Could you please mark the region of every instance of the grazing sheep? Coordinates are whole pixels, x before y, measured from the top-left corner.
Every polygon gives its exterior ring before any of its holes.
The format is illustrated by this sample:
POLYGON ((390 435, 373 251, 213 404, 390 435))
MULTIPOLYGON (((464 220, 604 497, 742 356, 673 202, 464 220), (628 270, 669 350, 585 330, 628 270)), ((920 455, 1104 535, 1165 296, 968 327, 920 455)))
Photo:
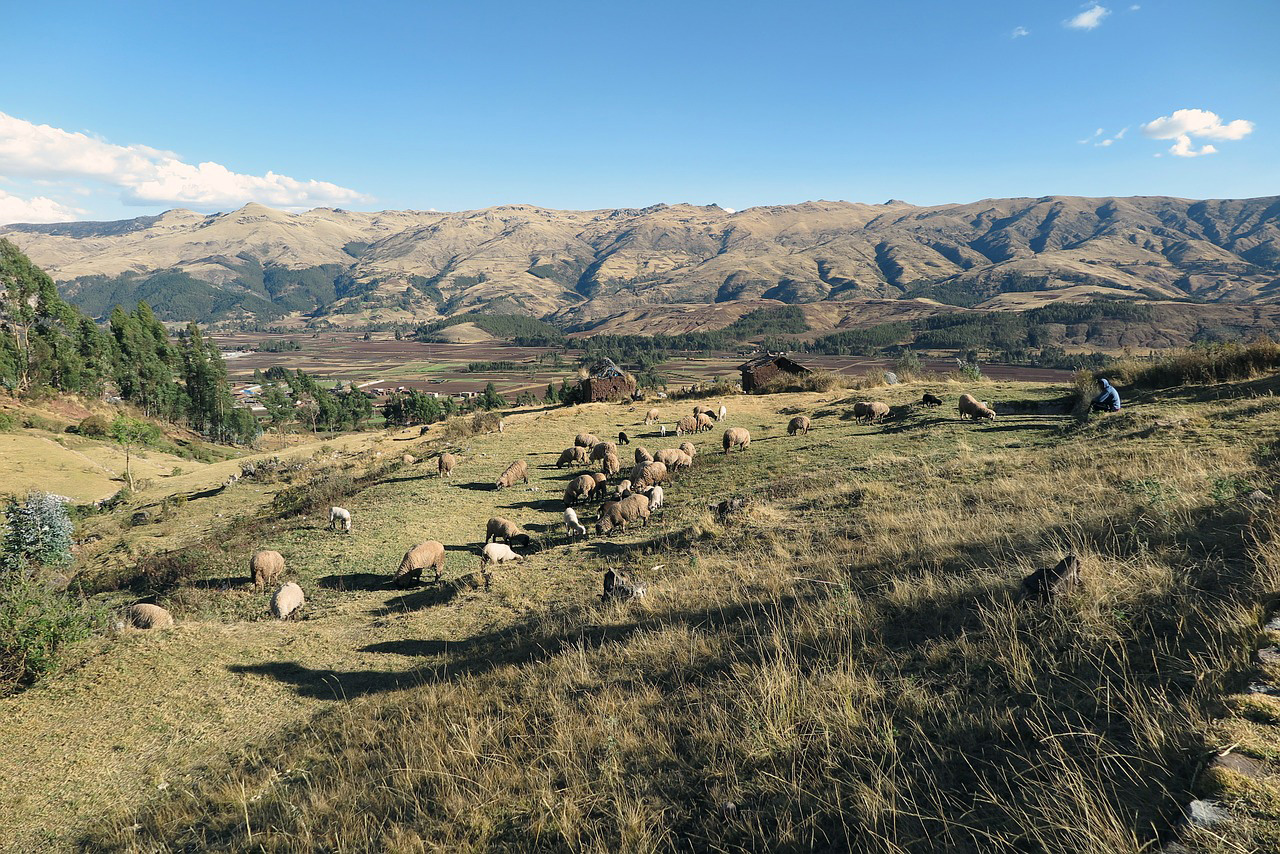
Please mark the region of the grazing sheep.
POLYGON ((447 452, 441 454, 438 460, 438 473, 440 477, 449 477, 456 464, 457 460, 455 456, 447 452))
POLYGON ((943 401, 938 397, 925 391, 922 398, 922 404, 928 407, 934 408, 942 405, 943 401))
POLYGON ((435 581, 439 581, 445 562, 445 548, 439 541, 429 540, 414 546, 407 551, 393 577, 392 583, 402 587, 413 581, 420 580, 423 570, 428 567, 434 568, 435 581))
POLYGON ((1035 597, 1042 602, 1049 602, 1056 596, 1064 593, 1078 586, 1081 580, 1080 561, 1076 555, 1069 554, 1053 568, 1040 568, 1022 581, 1021 594, 1024 599, 1035 597))
POLYGON ((696 449, 691 442, 686 441, 679 444, 678 448, 685 453, 692 459, 696 456, 696 449))
POLYGON ((647 426, 648 425, 660 422, 661 414, 658 408, 651 408, 646 414, 644 422, 647 426))
POLYGON ((723 422, 727 416, 727 409, 725 405, 721 405, 718 410, 716 417, 717 421, 723 422))
POLYGON ((722 443, 725 455, 728 455, 732 447, 738 446, 744 452, 750 446, 751 438, 749 431, 744 428, 735 427, 726 429, 723 435, 722 443))
POLYGON ((521 532, 518 525, 502 517, 493 517, 488 520, 486 527, 486 543, 491 541, 504 540, 509 543, 516 543, 523 546, 527 546, 531 540, 528 535, 521 532))
POLYGON ((406 465, 414 465, 417 461, 416 457, 410 454, 404 454, 402 458, 402 463, 406 465))
POLYGON ((491 563, 501 563, 522 560, 521 556, 511 549, 508 545, 500 543, 488 543, 482 548, 481 565, 485 566, 491 563))
POLYGON ((853 404, 852 413, 856 422, 860 422, 870 417, 871 415, 870 402, 858 401, 853 404))
POLYGON ((789 436, 793 436, 797 434, 808 434, 810 427, 810 419, 806 416, 800 415, 792 418, 788 424, 787 431, 789 436))
POLYGON ((518 482, 528 483, 528 467, 526 462, 522 459, 514 462, 508 467, 495 483, 495 489, 499 490, 513 486, 518 482))
POLYGON ((125 612, 125 623, 133 628, 145 630, 167 628, 174 626, 174 621, 170 613, 165 609, 157 605, 145 603, 131 605, 125 612))
POLYGON ((565 504, 570 505, 583 498, 589 497, 597 488, 597 482, 591 474, 585 474, 577 477, 566 486, 564 497, 565 504))
POLYGON ((607 601, 611 599, 625 601, 634 598, 642 598, 645 594, 645 585, 634 582, 626 575, 611 569, 604 574, 602 601, 607 601))
POLYGON ((703 412, 696 417, 696 429, 700 432, 712 430, 715 424, 715 420, 709 412, 703 412))
POLYGON ((575 445, 562 451, 556 465, 557 469, 567 464, 586 464, 589 460, 589 452, 587 448, 575 445))
POLYGON ((655 460, 664 464, 671 470, 688 468, 692 466, 693 460, 688 454, 679 449, 661 449, 655 455, 655 460))
POLYGON ((676 436, 697 432, 698 427, 698 419, 694 416, 682 416, 677 423, 676 430, 676 436))
POLYGON ((618 475, 621 469, 620 461, 616 453, 610 452, 604 456, 603 463, 603 473, 608 477, 612 477, 618 475))
POLYGON ((646 526, 650 515, 649 506, 649 499, 644 495, 634 494, 626 498, 616 501, 605 502, 601 507, 600 514, 596 524, 596 533, 602 535, 616 527, 625 532, 627 523, 639 520, 646 526))
POLYGON ((635 449, 634 456, 635 462, 637 463, 653 461, 654 458, 652 452, 644 446, 640 446, 635 449))
POLYGON ((695 418, 704 413, 710 413, 714 411, 711 408, 697 403, 693 408, 693 414, 695 418))
POLYGON ((618 437, 617 444, 620 445, 630 444, 630 440, 628 434, 624 431, 619 431, 618 437))
POLYGON ((302 588, 294 582, 288 582, 279 587, 273 595, 270 605, 270 612, 279 619, 286 619, 299 610, 305 603, 305 598, 302 588))
POLYGON ((590 476, 594 479, 597 485, 597 488, 603 487, 607 482, 608 477, 602 472, 593 472, 590 476))
POLYGON ((996 416, 995 412, 976 399, 971 394, 965 393, 960 396, 958 403, 958 411, 961 418, 983 419, 994 419, 996 416))
POLYGON ((631 487, 632 485, 630 479, 625 479, 620 481, 616 488, 616 497, 619 499, 626 497, 632 493, 631 487))
POLYGON ((654 461, 638 466, 632 477, 633 490, 638 492, 671 480, 667 467, 662 463, 654 461))
POLYGON ((575 510, 571 507, 565 509, 563 516, 566 530, 566 534, 569 538, 586 535, 586 528, 580 523, 575 510))
POLYGON ((592 448, 601 441, 594 434, 586 433, 580 433, 575 437, 574 444, 581 447, 592 448))
POLYGON ((351 512, 347 509, 335 506, 330 508, 329 515, 329 525, 331 529, 336 529, 340 527, 347 533, 351 533, 351 512))
POLYGON ((735 498, 723 500, 715 504, 708 505, 708 509, 715 514, 720 521, 724 521, 728 516, 745 508, 748 504, 750 500, 736 496, 735 498))
POLYGON ((607 455, 611 453, 616 455, 617 451, 617 447, 615 443, 611 442, 600 442, 590 448, 590 459, 592 462, 603 461, 607 455))
POLYGON ((889 415, 890 411, 888 404, 879 401, 869 402, 862 401, 854 403, 853 412, 855 419, 859 422, 865 421, 874 422, 881 420, 889 415))
POLYGON ((283 573, 285 568, 285 562, 282 556, 278 551, 270 550, 262 550, 255 553, 252 557, 250 563, 251 574, 256 588, 261 588, 270 583, 274 583, 283 573))
POLYGON ((648 492, 649 502, 649 509, 651 513, 663 506, 664 492, 661 486, 654 485, 648 492))

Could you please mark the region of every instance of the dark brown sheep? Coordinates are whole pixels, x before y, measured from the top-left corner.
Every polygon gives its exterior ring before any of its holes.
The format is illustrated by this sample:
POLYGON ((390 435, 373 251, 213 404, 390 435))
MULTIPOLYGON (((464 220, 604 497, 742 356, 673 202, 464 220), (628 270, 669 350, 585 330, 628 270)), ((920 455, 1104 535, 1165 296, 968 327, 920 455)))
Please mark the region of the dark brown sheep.
POLYGON ((806 416, 801 415, 793 417, 789 422, 787 429, 788 435, 793 436, 797 434, 808 434, 810 427, 810 419, 806 416))
POLYGON ((648 497, 640 494, 632 494, 626 498, 616 501, 605 502, 601 507, 600 513, 596 526, 597 534, 603 535, 616 527, 625 532, 627 523, 640 520, 642 525, 646 525, 650 514, 648 497))
POLYGON ((495 483, 495 488, 499 490, 505 488, 509 488, 513 486, 518 482, 528 483, 528 466, 525 460, 517 460, 510 465, 498 479, 495 483))

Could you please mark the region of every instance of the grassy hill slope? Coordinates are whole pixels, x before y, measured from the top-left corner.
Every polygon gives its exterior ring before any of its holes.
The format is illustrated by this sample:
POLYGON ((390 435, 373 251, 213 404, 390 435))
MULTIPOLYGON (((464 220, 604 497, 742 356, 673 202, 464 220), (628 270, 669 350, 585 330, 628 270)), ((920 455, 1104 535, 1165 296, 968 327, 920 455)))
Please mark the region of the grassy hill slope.
MULTIPOLYGON (((853 422, 848 392, 729 398, 729 425, 749 427, 755 439, 746 454, 718 455, 719 431, 692 438, 701 453, 647 528, 567 544, 560 534, 561 489, 573 473, 551 465, 577 431, 628 432, 651 448, 675 446, 639 424, 646 407, 599 405, 512 416, 504 432, 456 440, 463 460, 451 481, 421 463, 380 468, 408 447, 425 454, 442 442, 353 441, 319 454, 365 485, 339 501, 356 515, 351 537, 325 531, 319 513, 272 519, 270 497, 290 484, 237 483, 217 498, 221 522, 198 500, 181 505, 150 544, 137 529, 123 552, 108 540, 87 562, 83 582, 128 580, 141 564, 127 555, 184 545, 196 557, 179 578, 133 577, 127 596, 150 594, 180 619, 174 631, 126 637, 48 685, 2 702, 0 801, 14 818, 4 841, 41 839, 98 850, 592 850, 1137 851, 1174 836, 1187 801, 1205 790, 1204 763, 1229 745, 1263 763, 1261 783, 1214 790, 1246 819, 1232 830, 1251 845, 1276 832, 1266 813, 1280 702, 1261 694, 1223 706, 1221 697, 1251 679, 1264 602, 1278 587, 1275 505, 1245 498, 1256 487, 1273 490, 1280 410, 1275 379, 1136 396, 1123 413, 1078 426, 1067 416, 1038 415, 1064 388, 986 383, 972 389, 1006 412, 992 424, 910 407, 926 387, 953 401, 963 388, 940 382, 878 391, 902 416, 880 426, 853 422), (311 600, 304 621, 266 621, 266 595, 245 587, 245 560, 258 547, 278 548, 311 600), (518 521, 543 547, 479 590, 475 547, 491 514, 518 521), (1084 563, 1083 589, 1051 607, 1020 605, 1012 596, 1021 577, 1073 551, 1084 563), (402 592, 378 586, 411 543, 436 537, 449 548, 445 583, 402 592), (650 587, 644 600, 602 607, 597 597, 604 568, 631 570, 650 587), (494 493, 491 482, 516 457, 531 462, 531 485, 494 493), (733 494, 754 499, 747 511, 721 522, 706 505, 733 494), (814 417, 813 433, 788 438, 785 420, 797 411, 814 417), (1225 730, 1219 718, 1236 707, 1241 717, 1225 730)), ((663 403, 667 422, 689 407, 663 403)))

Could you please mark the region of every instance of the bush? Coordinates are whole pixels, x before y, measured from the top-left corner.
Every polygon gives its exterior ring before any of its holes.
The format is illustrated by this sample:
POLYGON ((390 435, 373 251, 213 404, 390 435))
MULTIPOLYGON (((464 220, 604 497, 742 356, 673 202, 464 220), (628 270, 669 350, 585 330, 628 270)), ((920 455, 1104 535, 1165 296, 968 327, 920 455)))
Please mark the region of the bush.
POLYGON ((273 508, 283 516, 310 513, 331 506, 356 491, 357 485, 351 475, 341 472, 331 472, 283 490, 273 498, 273 508))
POLYGON ((78 433, 81 435, 98 438, 107 436, 110 428, 109 422, 102 415, 91 415, 80 422, 78 426, 78 433))
POLYGON ((0 432, 8 432, 17 428, 17 420, 11 413, 0 413, 0 432))
POLYGON ((1155 388, 1164 388, 1193 383, 1211 383, 1246 379, 1280 368, 1280 345, 1265 336, 1247 344, 1232 342, 1197 345, 1181 353, 1152 360, 1129 358, 1118 360, 1102 374, 1126 384, 1155 388))
POLYGON ((87 638, 93 630, 97 621, 94 616, 83 604, 65 595, 48 589, 42 584, 19 573, 7 573, 0 580, 0 695, 7 694, 32 683, 57 668, 61 648, 69 643, 87 638))
POLYGON ((755 394, 768 394, 788 392, 827 392, 840 388, 845 388, 848 384, 845 377, 830 371, 820 369, 797 375, 781 373, 757 387, 755 394))
POLYGON ((26 574, 35 566, 58 566, 69 562, 72 533, 72 525, 65 502, 59 497, 33 490, 21 503, 17 498, 10 498, 5 510, 5 524, 3 534, 3 544, 0 548, 0 570, 10 574, 26 574))
POLYGON ((63 432, 64 426, 62 423, 34 414, 27 413, 22 416, 21 423, 24 428, 42 430, 50 432, 63 432))

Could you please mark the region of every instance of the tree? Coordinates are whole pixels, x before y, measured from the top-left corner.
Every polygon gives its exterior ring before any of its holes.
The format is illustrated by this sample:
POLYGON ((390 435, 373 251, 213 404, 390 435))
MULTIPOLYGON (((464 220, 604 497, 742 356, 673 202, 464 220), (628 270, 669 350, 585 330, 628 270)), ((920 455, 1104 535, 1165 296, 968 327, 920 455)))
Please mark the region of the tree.
POLYGON ((9 573, 24 572, 29 565, 58 566, 71 560, 72 524, 64 501, 58 497, 41 491, 31 491, 21 503, 15 496, 10 498, 6 507, 3 534, 3 544, 0 548, 0 567, 9 573))
POLYGON ((485 387, 477 402, 478 406, 486 410, 492 410, 506 405, 505 399, 498 393, 494 382, 489 382, 485 387))
POLYGON ((149 444, 158 436, 159 432, 157 428, 146 422, 122 414, 116 416, 111 425, 111 436, 124 450, 126 458, 126 482, 130 490, 134 490, 134 482, 131 469, 131 459, 132 453, 135 448, 149 444))
POLYGON ((268 420, 277 433, 281 432, 283 426, 294 417, 295 406, 293 401, 278 385, 272 384, 262 396, 261 400, 267 411, 268 420))

